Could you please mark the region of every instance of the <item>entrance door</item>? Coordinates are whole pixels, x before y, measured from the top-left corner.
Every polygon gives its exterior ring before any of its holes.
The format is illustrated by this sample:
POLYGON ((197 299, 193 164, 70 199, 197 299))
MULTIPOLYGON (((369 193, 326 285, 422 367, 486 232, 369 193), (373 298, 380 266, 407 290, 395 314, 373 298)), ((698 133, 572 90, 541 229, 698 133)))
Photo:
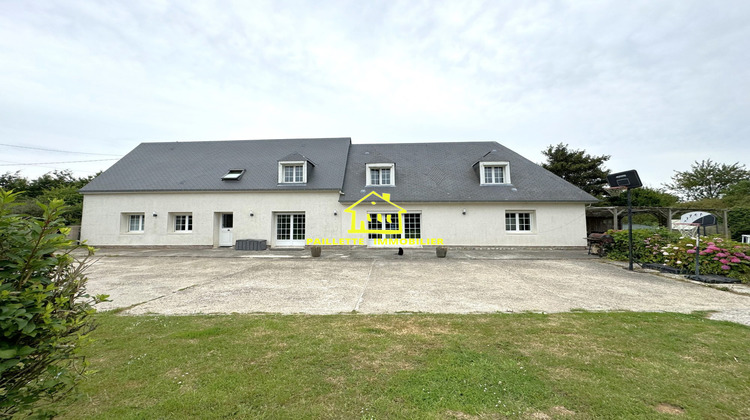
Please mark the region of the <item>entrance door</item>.
POLYGON ((221 213, 221 218, 219 236, 219 246, 233 246, 233 213, 221 213))
POLYGON ((305 247, 305 213, 285 213, 285 214, 276 214, 276 246, 285 247, 305 247))

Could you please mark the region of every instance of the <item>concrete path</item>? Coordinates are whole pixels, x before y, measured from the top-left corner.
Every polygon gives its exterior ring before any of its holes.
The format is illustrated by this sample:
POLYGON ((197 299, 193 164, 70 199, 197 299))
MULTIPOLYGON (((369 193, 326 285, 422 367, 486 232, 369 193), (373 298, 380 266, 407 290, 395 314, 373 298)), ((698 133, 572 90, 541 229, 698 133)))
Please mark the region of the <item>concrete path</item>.
POLYGON ((436 313, 537 312, 563 312, 575 309, 687 312, 699 310, 720 311, 714 317, 750 324, 750 287, 742 286, 737 289, 749 295, 728 292, 671 277, 641 271, 631 272, 618 265, 587 255, 585 250, 451 250, 447 259, 434 258, 434 250, 407 250, 404 257, 395 256, 393 250, 324 250, 323 258, 310 259, 306 251, 239 252, 231 250, 137 249, 104 249, 97 254, 99 260, 89 270, 89 293, 108 293, 113 301, 100 304, 99 309, 129 308, 127 314, 255 313, 310 314, 424 312, 436 313))

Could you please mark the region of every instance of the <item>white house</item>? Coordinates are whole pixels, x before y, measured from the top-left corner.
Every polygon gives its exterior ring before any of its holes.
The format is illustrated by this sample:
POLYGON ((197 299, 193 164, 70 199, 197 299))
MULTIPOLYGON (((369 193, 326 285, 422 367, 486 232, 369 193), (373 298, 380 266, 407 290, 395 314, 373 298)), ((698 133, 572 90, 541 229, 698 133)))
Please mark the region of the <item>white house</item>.
POLYGON ((529 246, 585 246, 585 205, 597 199, 496 142, 417 143, 397 144, 352 144, 349 138, 308 139, 150 143, 140 145, 80 191, 85 195, 81 237, 93 246, 231 246, 239 239, 265 239, 271 247, 300 247, 311 244, 360 246, 529 246))

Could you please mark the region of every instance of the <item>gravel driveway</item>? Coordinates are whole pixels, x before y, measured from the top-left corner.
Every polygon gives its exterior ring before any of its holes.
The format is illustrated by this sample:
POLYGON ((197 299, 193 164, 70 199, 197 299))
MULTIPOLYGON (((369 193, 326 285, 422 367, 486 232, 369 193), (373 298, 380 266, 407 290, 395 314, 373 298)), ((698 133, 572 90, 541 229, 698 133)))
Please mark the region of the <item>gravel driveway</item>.
MULTIPOLYGON (((391 250, 324 251, 324 258, 311 259, 306 252, 282 251, 247 253, 230 250, 187 250, 109 249, 98 252, 99 260, 89 270, 89 293, 108 293, 112 301, 100 304, 100 310, 128 308, 125 312, 131 314, 257 313, 308 314, 423 312, 440 313, 521 312, 563 312, 575 309, 688 312, 699 310, 720 311, 713 317, 750 324, 750 296, 721 290, 661 275, 639 271, 631 272, 618 265, 586 255, 586 251, 522 250, 489 250, 449 251, 449 259, 436 259, 432 250, 407 250, 404 257, 395 256, 391 250)), ((739 288, 750 294, 750 288, 739 288)))

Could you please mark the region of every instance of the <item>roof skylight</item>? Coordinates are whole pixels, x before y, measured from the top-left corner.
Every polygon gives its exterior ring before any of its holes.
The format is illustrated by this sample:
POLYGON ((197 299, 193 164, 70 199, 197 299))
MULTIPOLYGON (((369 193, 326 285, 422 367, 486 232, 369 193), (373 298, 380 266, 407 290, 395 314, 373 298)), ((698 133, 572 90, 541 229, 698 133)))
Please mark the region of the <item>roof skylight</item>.
POLYGON ((230 169, 222 178, 222 180, 227 181, 227 180, 231 181, 235 181, 240 179, 244 173, 246 171, 243 169, 230 169))

